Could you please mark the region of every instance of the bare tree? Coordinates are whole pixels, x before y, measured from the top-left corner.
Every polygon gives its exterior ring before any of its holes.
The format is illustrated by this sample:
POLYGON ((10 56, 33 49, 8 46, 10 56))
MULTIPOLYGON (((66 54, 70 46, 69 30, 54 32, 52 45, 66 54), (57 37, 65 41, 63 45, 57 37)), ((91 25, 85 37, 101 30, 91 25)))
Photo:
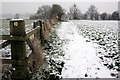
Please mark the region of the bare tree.
POLYGON ((39 9, 38 9, 36 14, 42 19, 49 19, 50 17, 50 13, 51 7, 47 5, 41 5, 43 6, 39 7, 39 9))
POLYGON ((61 20, 62 15, 66 14, 65 13, 65 11, 60 5, 56 4, 53 4, 52 8, 50 12, 51 14, 51 18, 54 17, 58 17, 58 20, 61 20))
POLYGON ((49 19, 50 18, 50 14, 51 6, 45 5, 41 5, 43 6, 39 7, 36 13, 37 14, 35 14, 31 16, 30 15, 30 19, 49 19))
POLYGON ((72 19, 76 19, 74 20, 78 19, 81 19, 82 18, 81 15, 82 15, 80 10, 77 6, 76 4, 75 4, 71 6, 70 9, 69 14, 71 18, 72 19))
POLYGON ((82 19, 87 20, 88 16, 85 12, 83 15, 82 13, 82 19))
POLYGON ((91 20, 98 19, 99 15, 99 14, 96 7, 94 5, 90 5, 90 6, 87 11, 86 13, 91 20))
POLYGON ((120 19, 120 15, 118 11, 114 11, 112 14, 112 19, 115 20, 119 20, 120 19))
POLYGON ((107 20, 108 18, 107 12, 106 14, 105 12, 100 15, 100 16, 102 20, 107 20))
POLYGON ((60 20, 61 20, 62 15, 65 14, 65 10, 59 5, 57 4, 55 4, 51 7, 47 5, 43 5, 40 7, 38 9, 36 13, 37 14, 35 14, 31 16, 30 15, 30 19, 50 19, 54 17, 57 17, 59 21, 60 20))

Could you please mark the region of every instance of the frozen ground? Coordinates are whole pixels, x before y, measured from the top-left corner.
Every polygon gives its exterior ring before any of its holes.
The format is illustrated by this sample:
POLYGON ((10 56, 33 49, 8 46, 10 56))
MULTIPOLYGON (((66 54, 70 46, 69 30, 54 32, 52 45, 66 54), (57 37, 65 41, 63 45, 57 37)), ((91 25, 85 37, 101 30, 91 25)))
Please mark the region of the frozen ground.
POLYGON ((63 41, 67 41, 66 42, 65 44, 64 42, 63 49, 65 53, 64 59, 65 63, 64 68, 62 70, 62 77, 65 78, 86 78, 84 77, 89 78, 114 78, 111 75, 111 74, 113 71, 108 69, 108 68, 103 65, 101 60, 99 58, 96 53, 96 48, 94 48, 98 45, 97 44, 90 42, 86 42, 86 38, 85 38, 80 35, 79 34, 76 26, 71 22, 64 22, 60 25, 60 29, 58 29, 58 34, 59 38, 63 40, 63 41))

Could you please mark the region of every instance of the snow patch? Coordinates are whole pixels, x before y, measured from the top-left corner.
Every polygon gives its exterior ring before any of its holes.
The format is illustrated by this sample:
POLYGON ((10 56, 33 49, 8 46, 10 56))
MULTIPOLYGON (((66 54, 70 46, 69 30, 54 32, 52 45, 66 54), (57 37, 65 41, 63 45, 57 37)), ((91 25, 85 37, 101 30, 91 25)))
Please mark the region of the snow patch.
POLYGON ((98 57, 96 53, 95 44, 91 42, 86 42, 86 38, 84 38, 80 35, 79 34, 75 25, 71 22, 63 22, 60 27, 60 29, 58 29, 58 35, 60 39, 65 40, 68 42, 64 43, 63 47, 63 51, 65 52, 64 60, 65 64, 63 69, 62 70, 62 77, 65 78, 87 78, 85 77, 90 78, 114 78, 111 75, 111 71, 106 67, 103 65, 102 65, 101 61, 98 57))

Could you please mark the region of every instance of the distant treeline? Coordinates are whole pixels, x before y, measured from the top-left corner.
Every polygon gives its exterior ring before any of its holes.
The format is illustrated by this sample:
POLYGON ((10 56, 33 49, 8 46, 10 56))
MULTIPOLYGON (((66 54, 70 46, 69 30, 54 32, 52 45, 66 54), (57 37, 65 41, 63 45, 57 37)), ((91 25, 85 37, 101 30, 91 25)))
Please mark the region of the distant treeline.
POLYGON ((48 5, 43 5, 40 7, 38 9, 36 13, 37 14, 35 14, 31 16, 30 15, 30 19, 45 19, 43 20, 47 19, 50 19, 56 17, 59 19, 57 20, 61 20, 62 15, 66 14, 65 13, 65 12, 61 6, 56 4, 55 3, 52 7, 48 5))
POLYGON ((78 5, 74 4, 70 7, 68 12, 59 5, 57 4, 53 4, 52 7, 48 5, 43 5, 40 7, 39 7, 37 11, 34 15, 30 16, 30 19, 50 19, 54 17, 57 17, 59 21, 60 20, 64 20, 68 19, 73 20, 120 20, 120 13, 117 11, 115 11, 111 14, 109 14, 105 12, 101 14, 99 12, 95 6, 94 5, 90 5, 90 6, 87 11, 83 14, 77 6, 78 5))

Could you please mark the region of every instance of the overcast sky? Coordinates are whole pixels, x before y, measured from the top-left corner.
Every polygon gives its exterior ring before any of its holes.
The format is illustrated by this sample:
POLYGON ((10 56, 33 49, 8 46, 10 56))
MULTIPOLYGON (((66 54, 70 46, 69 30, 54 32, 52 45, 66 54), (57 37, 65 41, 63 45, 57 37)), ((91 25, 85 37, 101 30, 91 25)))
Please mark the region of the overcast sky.
POLYGON ((80 9, 83 14, 91 4, 95 5, 100 13, 104 12, 111 13, 114 11, 118 10, 118 1, 120 0, 47 0, 49 1, 45 0, 2 0, 2 14, 9 14, 7 13, 14 14, 18 13, 20 14, 31 13, 35 13, 37 11, 38 7, 40 7, 42 5, 48 5, 52 6, 52 4, 58 4, 62 6, 62 7, 68 11, 70 6, 75 3, 80 9))

